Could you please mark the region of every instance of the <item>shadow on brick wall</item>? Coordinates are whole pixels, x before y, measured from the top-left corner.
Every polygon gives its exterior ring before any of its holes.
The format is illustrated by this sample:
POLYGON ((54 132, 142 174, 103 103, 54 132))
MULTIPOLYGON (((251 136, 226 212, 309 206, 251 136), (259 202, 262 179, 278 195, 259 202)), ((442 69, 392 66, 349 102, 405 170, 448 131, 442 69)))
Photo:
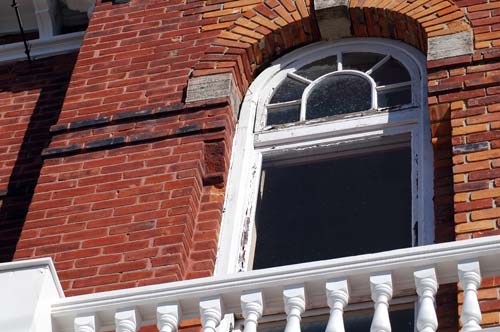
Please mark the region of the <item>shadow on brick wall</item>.
POLYGON ((13 259, 16 248, 40 174, 43 163, 41 155, 43 149, 49 145, 50 139, 50 126, 56 123, 59 116, 76 58, 76 54, 67 54, 34 61, 31 67, 26 61, 0 66, 0 123, 4 124, 1 132, 9 139, 0 140, 0 162, 3 178, 0 187, 4 195, 0 199, 0 262, 7 262, 13 259))

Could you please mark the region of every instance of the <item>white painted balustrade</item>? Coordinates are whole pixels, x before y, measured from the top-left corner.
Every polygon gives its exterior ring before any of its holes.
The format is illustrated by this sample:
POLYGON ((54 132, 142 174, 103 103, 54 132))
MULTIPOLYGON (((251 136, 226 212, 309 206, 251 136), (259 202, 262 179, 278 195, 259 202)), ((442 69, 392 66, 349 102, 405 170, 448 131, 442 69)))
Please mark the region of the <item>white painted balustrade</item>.
POLYGON ((180 306, 176 303, 170 303, 168 304, 160 304, 157 308, 157 325, 159 332, 175 332, 182 316, 180 306))
POLYGON ((128 309, 122 309, 118 310, 115 314, 115 322, 116 332, 136 332, 140 328, 142 319, 140 314, 137 309, 133 308, 128 309))
POLYGON ((370 331, 371 332, 391 332, 391 325, 389 317, 389 302, 391 299, 393 294, 392 277, 390 273, 384 273, 380 274, 377 274, 370 276, 371 297, 375 304, 375 309, 370 331))
POLYGON ((416 287, 416 291, 418 295, 418 311, 416 323, 417 329, 420 332, 434 332, 437 330, 438 324, 435 306, 435 295, 439 285, 437 281, 435 269, 433 266, 429 268, 424 268, 416 270, 414 273, 416 287))
POLYGON ((481 282, 480 265, 477 260, 470 260, 472 261, 463 262, 458 265, 459 276, 460 284, 464 292, 463 304, 462 308, 461 321, 463 325, 462 332, 476 331, 480 329, 481 315, 477 294, 477 290, 481 282))
MULTIPOLYGON (((415 318, 416 329, 420 332, 436 332, 439 326, 435 305, 435 295, 440 284, 460 282, 464 292, 464 300, 461 318, 464 332, 480 330, 481 315, 477 294, 482 276, 500 276, 500 236, 392 251, 388 252, 253 271, 226 276, 206 278, 109 292, 64 298, 55 291, 45 307, 36 303, 27 307, 31 311, 22 317, 24 322, 27 317, 44 321, 38 326, 52 326, 42 331, 63 332, 97 332, 101 331, 134 332, 145 326, 157 325, 160 332, 176 332, 181 320, 199 318, 204 332, 228 332, 232 328, 246 332, 257 332, 257 325, 272 315, 282 318, 285 332, 301 332, 301 317, 317 312, 329 313, 328 323, 325 332, 344 332, 344 311, 364 307, 371 302, 374 309, 370 331, 377 332, 391 332, 390 306, 403 302, 416 303, 417 314, 415 318), (235 317, 236 324, 229 318, 235 317)), ((0 264, 0 282, 8 275, 3 272, 29 274, 29 262, 24 262, 20 272, 10 271, 8 264, 0 264)), ((15 292, 7 293, 7 297, 0 298, 0 305, 6 307, 25 295, 15 292)), ((52 273, 46 273, 44 278, 56 277, 53 265, 48 260, 52 273)), ((0 325, 2 332, 7 325, 5 316, 0 316, 0 325)), ((16 288, 11 283, 18 279, 9 274, 9 287, 16 288)), ((40 266, 39 259, 33 273, 38 278, 40 266)), ((19 268, 17 262, 10 265, 19 268)))
POLYGON ((263 311, 263 302, 262 293, 259 291, 254 292, 244 293, 241 297, 241 305, 242 315, 245 319, 244 324, 244 332, 256 332, 257 330, 258 320, 262 317, 263 311))
POLYGON ((337 280, 328 281, 326 284, 326 293, 328 306, 330 307, 330 315, 326 329, 326 332, 345 332, 344 322, 343 315, 344 309, 348 302, 349 298, 349 288, 347 279, 335 279, 337 280))
POLYGON ((298 286, 290 286, 286 288, 283 292, 284 306, 287 317, 287 321, 285 329, 285 332, 300 332, 301 330, 300 326, 301 316, 304 312, 306 307, 304 285, 300 285, 298 286))
POLYGON ((222 302, 220 297, 215 297, 211 298, 206 298, 201 301, 199 305, 200 307, 200 315, 202 323, 202 332, 217 332, 216 328, 220 323, 222 319, 223 315, 223 307, 222 302))
POLYGON ((75 332, 94 332, 99 331, 100 327, 97 320, 96 315, 88 315, 90 316, 86 316, 76 317, 74 321, 74 328, 75 332))

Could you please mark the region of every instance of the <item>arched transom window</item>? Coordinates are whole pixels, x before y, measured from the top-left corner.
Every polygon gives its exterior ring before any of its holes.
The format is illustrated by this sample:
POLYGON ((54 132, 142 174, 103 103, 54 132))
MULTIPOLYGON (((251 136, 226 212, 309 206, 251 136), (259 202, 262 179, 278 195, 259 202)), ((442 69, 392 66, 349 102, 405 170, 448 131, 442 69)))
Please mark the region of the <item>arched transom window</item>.
POLYGON ((418 51, 399 42, 377 39, 353 39, 334 43, 318 43, 295 51, 281 58, 260 74, 248 91, 241 110, 236 134, 228 183, 216 271, 219 274, 385 251, 433 242, 432 173, 432 153, 426 104, 425 59, 418 51))
POLYGON ((332 119, 354 115, 360 115, 379 110, 400 109, 418 104, 417 98, 412 98, 412 89, 418 96, 417 85, 421 78, 418 72, 404 53, 393 54, 386 48, 366 48, 361 45, 349 44, 342 47, 326 48, 306 58, 298 59, 293 65, 279 73, 270 85, 270 94, 265 96, 265 107, 261 109, 257 117, 256 130, 270 129, 282 125, 299 124, 309 120, 328 118, 332 119), (406 67, 401 61, 407 62, 406 67))
POLYGON ((411 104, 411 87, 412 79, 407 69, 396 59, 390 55, 368 52, 357 52, 339 51, 335 54, 313 62, 296 69, 287 70, 287 77, 283 79, 275 89, 266 107, 265 126, 294 123, 302 121, 354 113, 411 104))

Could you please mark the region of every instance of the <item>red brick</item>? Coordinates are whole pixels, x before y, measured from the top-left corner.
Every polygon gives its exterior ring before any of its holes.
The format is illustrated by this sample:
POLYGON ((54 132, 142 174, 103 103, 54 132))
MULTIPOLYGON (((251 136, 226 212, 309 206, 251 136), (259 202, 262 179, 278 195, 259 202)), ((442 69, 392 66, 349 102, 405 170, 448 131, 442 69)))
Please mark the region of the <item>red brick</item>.
POLYGON ((148 261, 144 259, 144 260, 133 261, 124 263, 113 264, 99 267, 99 275, 108 274, 120 273, 124 272, 138 270, 142 270, 146 268, 148 263, 148 261))
POLYGON ((120 275, 116 274, 114 275, 98 276, 87 278, 80 278, 74 281, 73 283, 73 287, 76 288, 81 288, 95 286, 107 284, 116 283, 119 281, 119 276, 120 275))

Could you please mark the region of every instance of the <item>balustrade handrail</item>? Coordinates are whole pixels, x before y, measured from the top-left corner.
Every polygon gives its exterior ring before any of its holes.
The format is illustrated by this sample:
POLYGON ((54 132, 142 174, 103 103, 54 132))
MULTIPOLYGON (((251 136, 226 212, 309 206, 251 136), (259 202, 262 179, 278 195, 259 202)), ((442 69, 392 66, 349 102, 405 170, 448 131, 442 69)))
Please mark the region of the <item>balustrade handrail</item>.
POLYGON ((425 320, 417 320, 417 324, 425 324, 433 330, 434 321, 432 317, 433 297, 439 284, 461 281, 468 301, 464 304, 463 325, 473 331, 480 318, 474 303, 475 290, 479 286, 480 276, 500 275, 500 236, 494 236, 397 250, 379 253, 279 267, 230 275, 205 278, 64 298, 53 303, 51 308, 54 331, 73 331, 73 325, 76 317, 95 316, 103 325, 109 327, 118 324, 117 317, 132 317, 141 316, 143 322, 156 323, 157 311, 169 312, 162 317, 175 317, 177 322, 182 311, 182 318, 189 319, 201 316, 205 328, 216 325, 220 319, 213 314, 233 313, 244 316, 249 315, 256 321, 260 315, 287 311, 299 316, 305 309, 326 307, 327 303, 341 311, 344 297, 350 298, 349 303, 371 297, 377 305, 376 313, 381 313, 380 324, 384 327, 388 300, 392 297, 418 293, 425 310, 425 320), (261 314, 256 312, 255 301, 248 308, 243 306, 242 293, 249 298, 261 299, 261 314), (289 301, 284 307, 283 290, 288 290, 289 301), (327 281, 332 288, 325 291, 327 281), (300 289, 294 293, 289 289, 300 289), (343 281, 349 283, 347 289, 343 281), (123 309, 130 310, 124 314, 123 309))

